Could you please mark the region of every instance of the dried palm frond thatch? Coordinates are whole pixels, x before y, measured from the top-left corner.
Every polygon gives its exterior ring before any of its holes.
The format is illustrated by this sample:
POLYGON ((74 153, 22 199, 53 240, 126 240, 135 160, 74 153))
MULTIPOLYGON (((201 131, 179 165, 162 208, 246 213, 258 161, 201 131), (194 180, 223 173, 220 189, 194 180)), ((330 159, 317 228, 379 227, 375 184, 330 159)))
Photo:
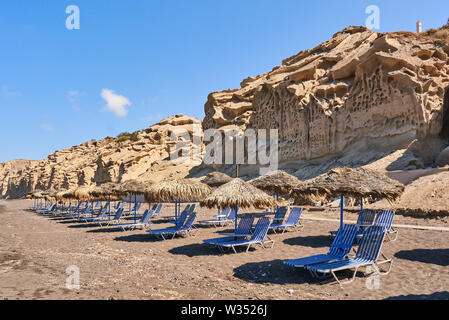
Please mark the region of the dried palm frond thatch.
POLYGON ((56 192, 55 197, 57 201, 63 201, 68 199, 68 198, 64 196, 71 191, 72 190, 61 190, 56 192))
POLYGON ((390 178, 379 172, 362 168, 350 169, 352 168, 338 168, 330 170, 328 173, 317 177, 307 182, 301 183, 292 190, 291 195, 298 199, 312 195, 333 197, 343 195, 349 197, 359 198, 361 197, 384 198, 393 201, 400 197, 404 190, 404 185, 397 181, 390 178))
POLYGON ((112 196, 116 194, 116 191, 119 187, 119 185, 115 183, 109 182, 93 187, 89 192, 91 196, 99 198, 104 197, 112 196))
POLYGON ((262 190, 269 192, 277 192, 283 194, 287 194, 296 186, 302 182, 296 177, 287 173, 287 172, 280 170, 275 171, 271 172, 259 177, 249 181, 250 184, 262 190))
POLYGON ((218 172, 212 172, 208 174, 207 175, 207 176, 200 181, 212 187, 218 187, 231 181, 233 178, 224 173, 218 172))
POLYGON ((43 194, 41 193, 44 191, 39 190, 41 191, 34 191, 30 193, 25 197, 28 199, 41 199, 43 198, 43 194))
POLYGON ((56 195, 58 191, 57 191, 53 189, 48 189, 44 191, 43 190, 42 195, 45 200, 53 202, 55 199, 56 195))
POLYGON ((94 199, 94 196, 93 196, 89 193, 96 187, 92 185, 88 186, 83 186, 76 189, 73 194, 76 199, 83 201, 91 200, 94 199))
POLYGON ((250 208, 248 207, 265 208, 276 206, 276 203, 272 197, 264 192, 238 178, 236 178, 217 188, 212 194, 202 201, 200 203, 201 206, 210 208, 217 207, 222 209, 228 207, 235 208, 236 204, 240 208, 250 208))
POLYGON ((114 192, 118 195, 119 195, 123 196, 131 194, 144 194, 146 189, 147 189, 154 183, 150 181, 146 182, 141 181, 132 179, 133 180, 129 180, 125 181, 118 185, 114 192))
POLYGON ((162 202, 169 202, 182 200, 191 202, 201 200, 203 199, 211 193, 211 188, 207 185, 199 181, 192 179, 180 179, 174 180, 165 181, 152 185, 145 190, 145 198, 149 203, 162 202))

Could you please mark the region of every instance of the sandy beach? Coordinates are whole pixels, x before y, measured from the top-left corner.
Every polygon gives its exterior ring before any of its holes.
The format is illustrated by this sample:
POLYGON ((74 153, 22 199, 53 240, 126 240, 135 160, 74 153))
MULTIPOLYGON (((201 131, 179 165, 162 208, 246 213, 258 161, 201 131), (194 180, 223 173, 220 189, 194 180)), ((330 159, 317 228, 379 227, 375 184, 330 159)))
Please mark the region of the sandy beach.
MULTIPOLYGON (((273 249, 264 249, 260 247, 247 253, 221 253, 216 249, 203 244, 202 240, 217 237, 217 232, 231 230, 232 226, 217 228, 200 227, 196 237, 181 237, 164 241, 158 240, 141 230, 123 232, 115 228, 81 223, 71 220, 42 216, 23 210, 33 204, 28 200, 0 201, 0 299, 214 299, 284 299, 288 300, 315 299, 368 299, 449 299, 449 235, 447 231, 433 231, 400 228, 398 241, 384 243, 383 252, 394 259, 392 270, 390 274, 380 278, 379 288, 367 288, 367 279, 361 272, 353 283, 342 286, 333 283, 316 281, 307 272, 295 270, 283 264, 284 260, 327 252, 331 240, 327 233, 338 228, 338 222, 309 220, 310 217, 338 218, 338 211, 320 212, 303 211, 303 231, 269 235, 276 242, 273 249), (67 268, 73 265, 80 269, 80 289, 66 289, 67 268)), ((432 219, 430 225, 427 220, 398 216, 394 223, 413 225, 428 225, 448 227, 447 219, 432 219)), ((216 211, 200 208, 198 212, 200 220, 211 217, 216 211)), ((154 221, 153 229, 171 225, 161 221, 154 221)), ((162 214, 173 214, 172 207, 167 205, 162 214)))

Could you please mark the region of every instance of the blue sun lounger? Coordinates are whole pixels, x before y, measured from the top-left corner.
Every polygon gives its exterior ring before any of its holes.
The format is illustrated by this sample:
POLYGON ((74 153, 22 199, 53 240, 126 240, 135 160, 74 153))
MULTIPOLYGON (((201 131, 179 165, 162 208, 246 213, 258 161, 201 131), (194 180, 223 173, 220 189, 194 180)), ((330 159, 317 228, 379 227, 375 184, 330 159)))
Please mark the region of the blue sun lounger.
POLYGON ((310 265, 318 264, 327 262, 332 261, 340 260, 347 256, 350 252, 356 238, 359 228, 356 224, 345 224, 342 229, 337 232, 337 235, 334 239, 327 254, 321 254, 303 258, 292 260, 284 261, 284 264, 294 267, 299 268, 303 268, 310 265))
POLYGON ((395 230, 392 226, 393 221, 395 216, 394 212, 390 210, 383 210, 377 214, 376 220, 375 220, 373 225, 375 226, 379 226, 384 227, 387 233, 386 235, 390 242, 391 241, 396 241, 398 236, 398 230, 395 230), (394 234, 395 235, 394 239, 390 238, 390 234, 394 234))
POLYGON ((228 236, 217 238, 204 240, 203 242, 212 245, 216 246, 219 243, 236 240, 239 240, 244 239, 251 235, 252 225, 253 227, 254 217, 251 215, 247 215, 242 217, 241 218, 234 236, 228 236))
POLYGON ((286 222, 278 224, 274 223, 271 224, 269 229, 274 231, 276 234, 276 230, 280 230, 281 229, 283 233, 289 229, 287 228, 292 228, 296 230, 299 228, 303 229, 303 225, 300 223, 300 219, 302 212, 301 208, 297 207, 294 207, 291 211, 288 218, 286 222))
POLYGON ((136 203, 135 203, 133 207, 129 210, 124 210, 123 213, 124 214, 126 215, 135 213, 139 211, 142 205, 142 203, 138 202, 136 203))
MULTIPOLYGON (((368 226, 373 225, 373 223, 376 217, 376 212, 373 210, 363 210, 363 215, 359 213, 358 218, 356 225, 360 226, 358 233, 358 237, 360 238, 363 233, 364 228, 368 226), (362 222, 362 218, 363 216, 363 220, 362 222)), ((338 231, 330 231, 331 236, 335 236, 336 235, 338 231)))
POLYGON ((90 217, 80 218, 81 221, 86 222, 96 222, 104 220, 108 218, 107 213, 108 215, 109 209, 108 203, 104 208, 100 207, 100 211, 98 215, 93 217, 90 217))
POLYGON ((187 218, 189 214, 187 211, 184 211, 179 215, 178 220, 174 221, 175 226, 163 229, 159 229, 147 230, 147 232, 153 235, 160 236, 158 235, 169 233, 172 231, 176 231, 177 230, 185 223, 187 218))
POLYGON ((49 214, 53 212, 53 211, 57 209, 56 204, 52 204, 49 209, 45 209, 39 210, 36 212, 39 214, 49 214))
POLYGON ((124 232, 127 229, 133 230, 137 228, 137 227, 141 227, 142 229, 146 228, 149 222, 149 221, 153 215, 154 211, 150 210, 147 209, 143 215, 140 221, 134 223, 120 224, 115 225, 115 227, 118 227, 123 229, 124 232))
POLYGON ((246 253, 252 245, 259 244, 265 249, 265 243, 268 242, 272 243, 272 248, 274 245, 274 240, 270 239, 266 240, 268 231, 270 224, 270 220, 267 216, 259 219, 252 234, 250 239, 245 239, 230 241, 226 241, 215 243, 220 248, 231 248, 237 254, 235 247, 242 246, 247 246, 246 253))
POLYGON ((390 272, 392 265, 392 259, 387 259, 381 250, 386 233, 386 229, 379 226, 369 226, 363 233, 362 239, 357 251, 355 258, 346 258, 342 260, 309 266, 305 267, 311 272, 318 277, 320 275, 331 274, 339 284, 349 283, 353 281, 359 268, 369 266, 373 271, 380 275, 385 275, 390 272), (340 281, 336 275, 335 272, 349 269, 355 269, 351 279, 344 282, 340 281), (381 272, 378 266, 385 263, 389 263, 389 267, 387 271, 381 272), (381 261, 378 261, 381 254, 385 260, 381 261))
POLYGON ((181 215, 179 220, 177 222, 174 227, 164 228, 166 229, 147 230, 147 232, 153 235, 162 237, 165 241, 167 235, 172 235, 172 239, 178 234, 184 233, 187 235, 192 235, 193 224, 196 218, 196 213, 189 213, 185 210, 181 215))
POLYGON ((212 225, 215 227, 222 226, 228 223, 229 223, 229 218, 231 218, 232 218, 232 216, 230 217, 231 213, 231 208, 227 207, 228 208, 223 209, 221 213, 215 217, 217 217, 217 218, 206 220, 198 221, 198 223, 208 225, 212 225))
POLYGON ((123 208, 119 208, 117 212, 116 211, 114 218, 110 220, 102 220, 95 222, 98 224, 100 224, 100 226, 103 226, 103 224, 108 226, 111 224, 116 224, 120 222, 123 214, 123 208))

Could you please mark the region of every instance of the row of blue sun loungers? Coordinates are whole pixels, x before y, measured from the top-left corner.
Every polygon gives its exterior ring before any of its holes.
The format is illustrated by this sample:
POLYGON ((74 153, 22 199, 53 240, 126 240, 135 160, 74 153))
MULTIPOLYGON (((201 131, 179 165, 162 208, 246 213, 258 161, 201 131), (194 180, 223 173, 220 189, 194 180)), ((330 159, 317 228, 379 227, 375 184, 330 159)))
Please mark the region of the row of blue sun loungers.
MULTIPOLYGON (((360 215, 356 224, 346 224, 335 233, 335 237, 327 253, 287 261, 283 262, 292 267, 305 269, 310 272, 312 276, 319 278, 326 276, 331 276, 340 284, 351 282, 355 279, 357 271, 363 267, 370 267, 381 275, 388 274, 392 266, 392 259, 388 259, 381 251, 385 238, 390 238, 389 233, 394 234, 397 238, 397 231, 392 228, 394 214, 390 209, 378 212, 364 210, 362 222, 360 215), (343 281, 337 277, 336 272, 349 269, 353 270, 352 276, 348 281, 343 281), (379 265, 389 263, 387 271, 380 271, 379 265), (353 246, 360 240, 357 250, 353 246)), ((245 247, 247 252, 252 246, 259 245, 266 249, 268 243, 273 247, 275 242, 268 235, 269 231, 278 232, 284 232, 290 229, 297 231, 303 228, 300 219, 303 210, 296 207, 292 209, 284 223, 287 211, 283 206, 278 210, 277 219, 261 218, 254 225, 255 219, 253 215, 245 215, 240 218, 237 228, 233 234, 226 234, 222 237, 204 240, 205 244, 212 245, 221 251, 230 250, 237 254, 237 247, 245 247)), ((123 229, 147 228, 151 219, 158 215, 162 208, 162 204, 155 205, 150 209, 145 211, 138 221, 131 223, 121 223, 121 218, 125 211, 123 207, 119 205, 115 207, 117 211, 112 219, 107 215, 110 211, 108 204, 102 207, 87 204, 83 207, 79 205, 75 208, 69 207, 61 211, 64 215, 74 216, 85 222, 111 225, 123 229), (86 217, 91 212, 99 212, 96 216, 86 217)), ((161 229, 152 229, 145 231, 151 235, 164 239, 173 238, 177 235, 195 235, 197 231, 194 225, 197 215, 194 211, 196 205, 187 205, 172 227, 161 229)), ((237 214, 234 210, 226 207, 216 219, 204 220, 196 223, 222 226, 235 221, 237 214)), ((48 207, 42 208, 35 211, 44 214, 55 214, 58 208, 55 204, 48 207)))
MULTIPOLYGON (((364 210, 363 215, 359 213, 358 219, 356 225, 360 227, 358 230, 357 238, 359 239, 362 237, 364 229, 369 226, 380 226, 386 228, 386 238, 391 241, 395 241, 398 235, 398 231, 392 227, 392 223, 394 218, 394 213, 390 210, 384 210, 377 213, 376 211, 372 210, 364 210)), ((336 235, 337 231, 331 231, 330 234, 334 236, 336 235)))
POLYGON ((394 213, 388 209, 377 213, 376 219, 372 226, 359 225, 355 224, 350 225, 346 224, 338 232, 327 254, 316 255, 293 260, 286 261, 283 263, 296 268, 302 268, 309 271, 315 277, 321 278, 326 275, 332 275, 337 282, 341 284, 352 282, 355 278, 358 269, 365 267, 369 267, 380 275, 385 275, 389 273, 391 269, 393 261, 385 256, 381 250, 386 236, 391 229, 391 225, 394 218, 394 213), (349 269, 354 269, 353 274, 351 279, 347 281, 342 281, 337 277, 336 272, 349 269), (360 236, 361 240, 355 255, 351 258, 350 253, 356 240, 360 236), (389 263, 387 271, 382 271, 378 266, 389 263))

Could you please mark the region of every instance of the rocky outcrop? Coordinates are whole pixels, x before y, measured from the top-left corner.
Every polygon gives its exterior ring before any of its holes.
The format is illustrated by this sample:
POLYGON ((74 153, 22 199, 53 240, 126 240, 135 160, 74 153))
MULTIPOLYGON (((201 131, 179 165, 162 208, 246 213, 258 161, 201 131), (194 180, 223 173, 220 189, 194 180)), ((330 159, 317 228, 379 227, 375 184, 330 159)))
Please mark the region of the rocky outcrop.
POLYGON ((26 160, 21 159, 17 160, 14 160, 3 163, 0 163, 0 198, 3 198, 9 191, 10 186, 9 184, 10 180, 16 177, 25 175, 26 172, 32 168, 38 165, 39 161, 33 160, 26 160))
POLYGON ((16 198, 25 196, 29 192, 36 189, 66 189, 84 185, 99 184, 110 181, 117 182, 133 179, 156 182, 169 177, 177 178, 186 176, 191 168, 199 162, 183 163, 177 165, 170 161, 170 155, 172 143, 171 132, 181 129, 193 136, 194 134, 201 135, 201 121, 196 118, 179 115, 167 118, 145 130, 128 135, 122 135, 118 138, 87 142, 49 155, 47 159, 40 161, 17 160, 0 164, 0 188, 1 196, 5 198, 16 198), (200 129, 199 133, 194 130, 194 125, 200 129))
MULTIPOLYGON (((205 117, 202 122, 195 118, 179 115, 164 120, 145 130, 113 139, 87 142, 68 149, 56 152, 43 161, 25 164, 26 170, 6 169, 8 164, 0 165, 0 192, 3 197, 20 197, 37 188, 67 188, 111 181, 118 182, 130 179, 159 181, 168 177, 200 176, 212 171, 211 167, 201 164, 200 156, 189 163, 170 162, 174 143, 169 136, 177 129, 187 129, 190 137, 201 138, 203 130, 193 130, 193 124, 202 124, 202 129, 279 129, 279 166, 303 180, 315 177, 335 167, 361 167, 385 171, 423 168, 434 165, 439 154, 446 147, 449 136, 449 42, 431 35, 405 32, 377 33, 363 27, 350 27, 337 33, 329 40, 312 49, 303 51, 283 61, 282 65, 265 74, 243 80, 240 88, 211 93, 205 105, 205 117)), ((240 166, 240 175, 256 175, 259 166, 240 166)), ((203 148, 201 144, 192 144, 192 139, 179 138, 184 149, 203 148)), ((214 167, 233 175, 235 166, 214 167)), ((443 158, 444 152, 438 159, 438 163, 448 163, 443 158)))
MULTIPOLYGON (((333 36, 329 41, 284 60, 282 65, 265 74, 243 80, 240 89, 216 92, 209 95, 205 108, 204 128, 278 129, 280 141, 280 163, 300 163, 323 160, 352 153, 373 152, 377 155, 394 151, 421 142, 425 144, 436 143, 435 152, 440 151, 442 147, 438 137, 442 131, 444 114, 443 103, 446 89, 449 85, 449 42, 404 32, 381 34, 362 27, 349 27, 333 36)), ((432 154, 430 162, 435 160, 432 154)))

